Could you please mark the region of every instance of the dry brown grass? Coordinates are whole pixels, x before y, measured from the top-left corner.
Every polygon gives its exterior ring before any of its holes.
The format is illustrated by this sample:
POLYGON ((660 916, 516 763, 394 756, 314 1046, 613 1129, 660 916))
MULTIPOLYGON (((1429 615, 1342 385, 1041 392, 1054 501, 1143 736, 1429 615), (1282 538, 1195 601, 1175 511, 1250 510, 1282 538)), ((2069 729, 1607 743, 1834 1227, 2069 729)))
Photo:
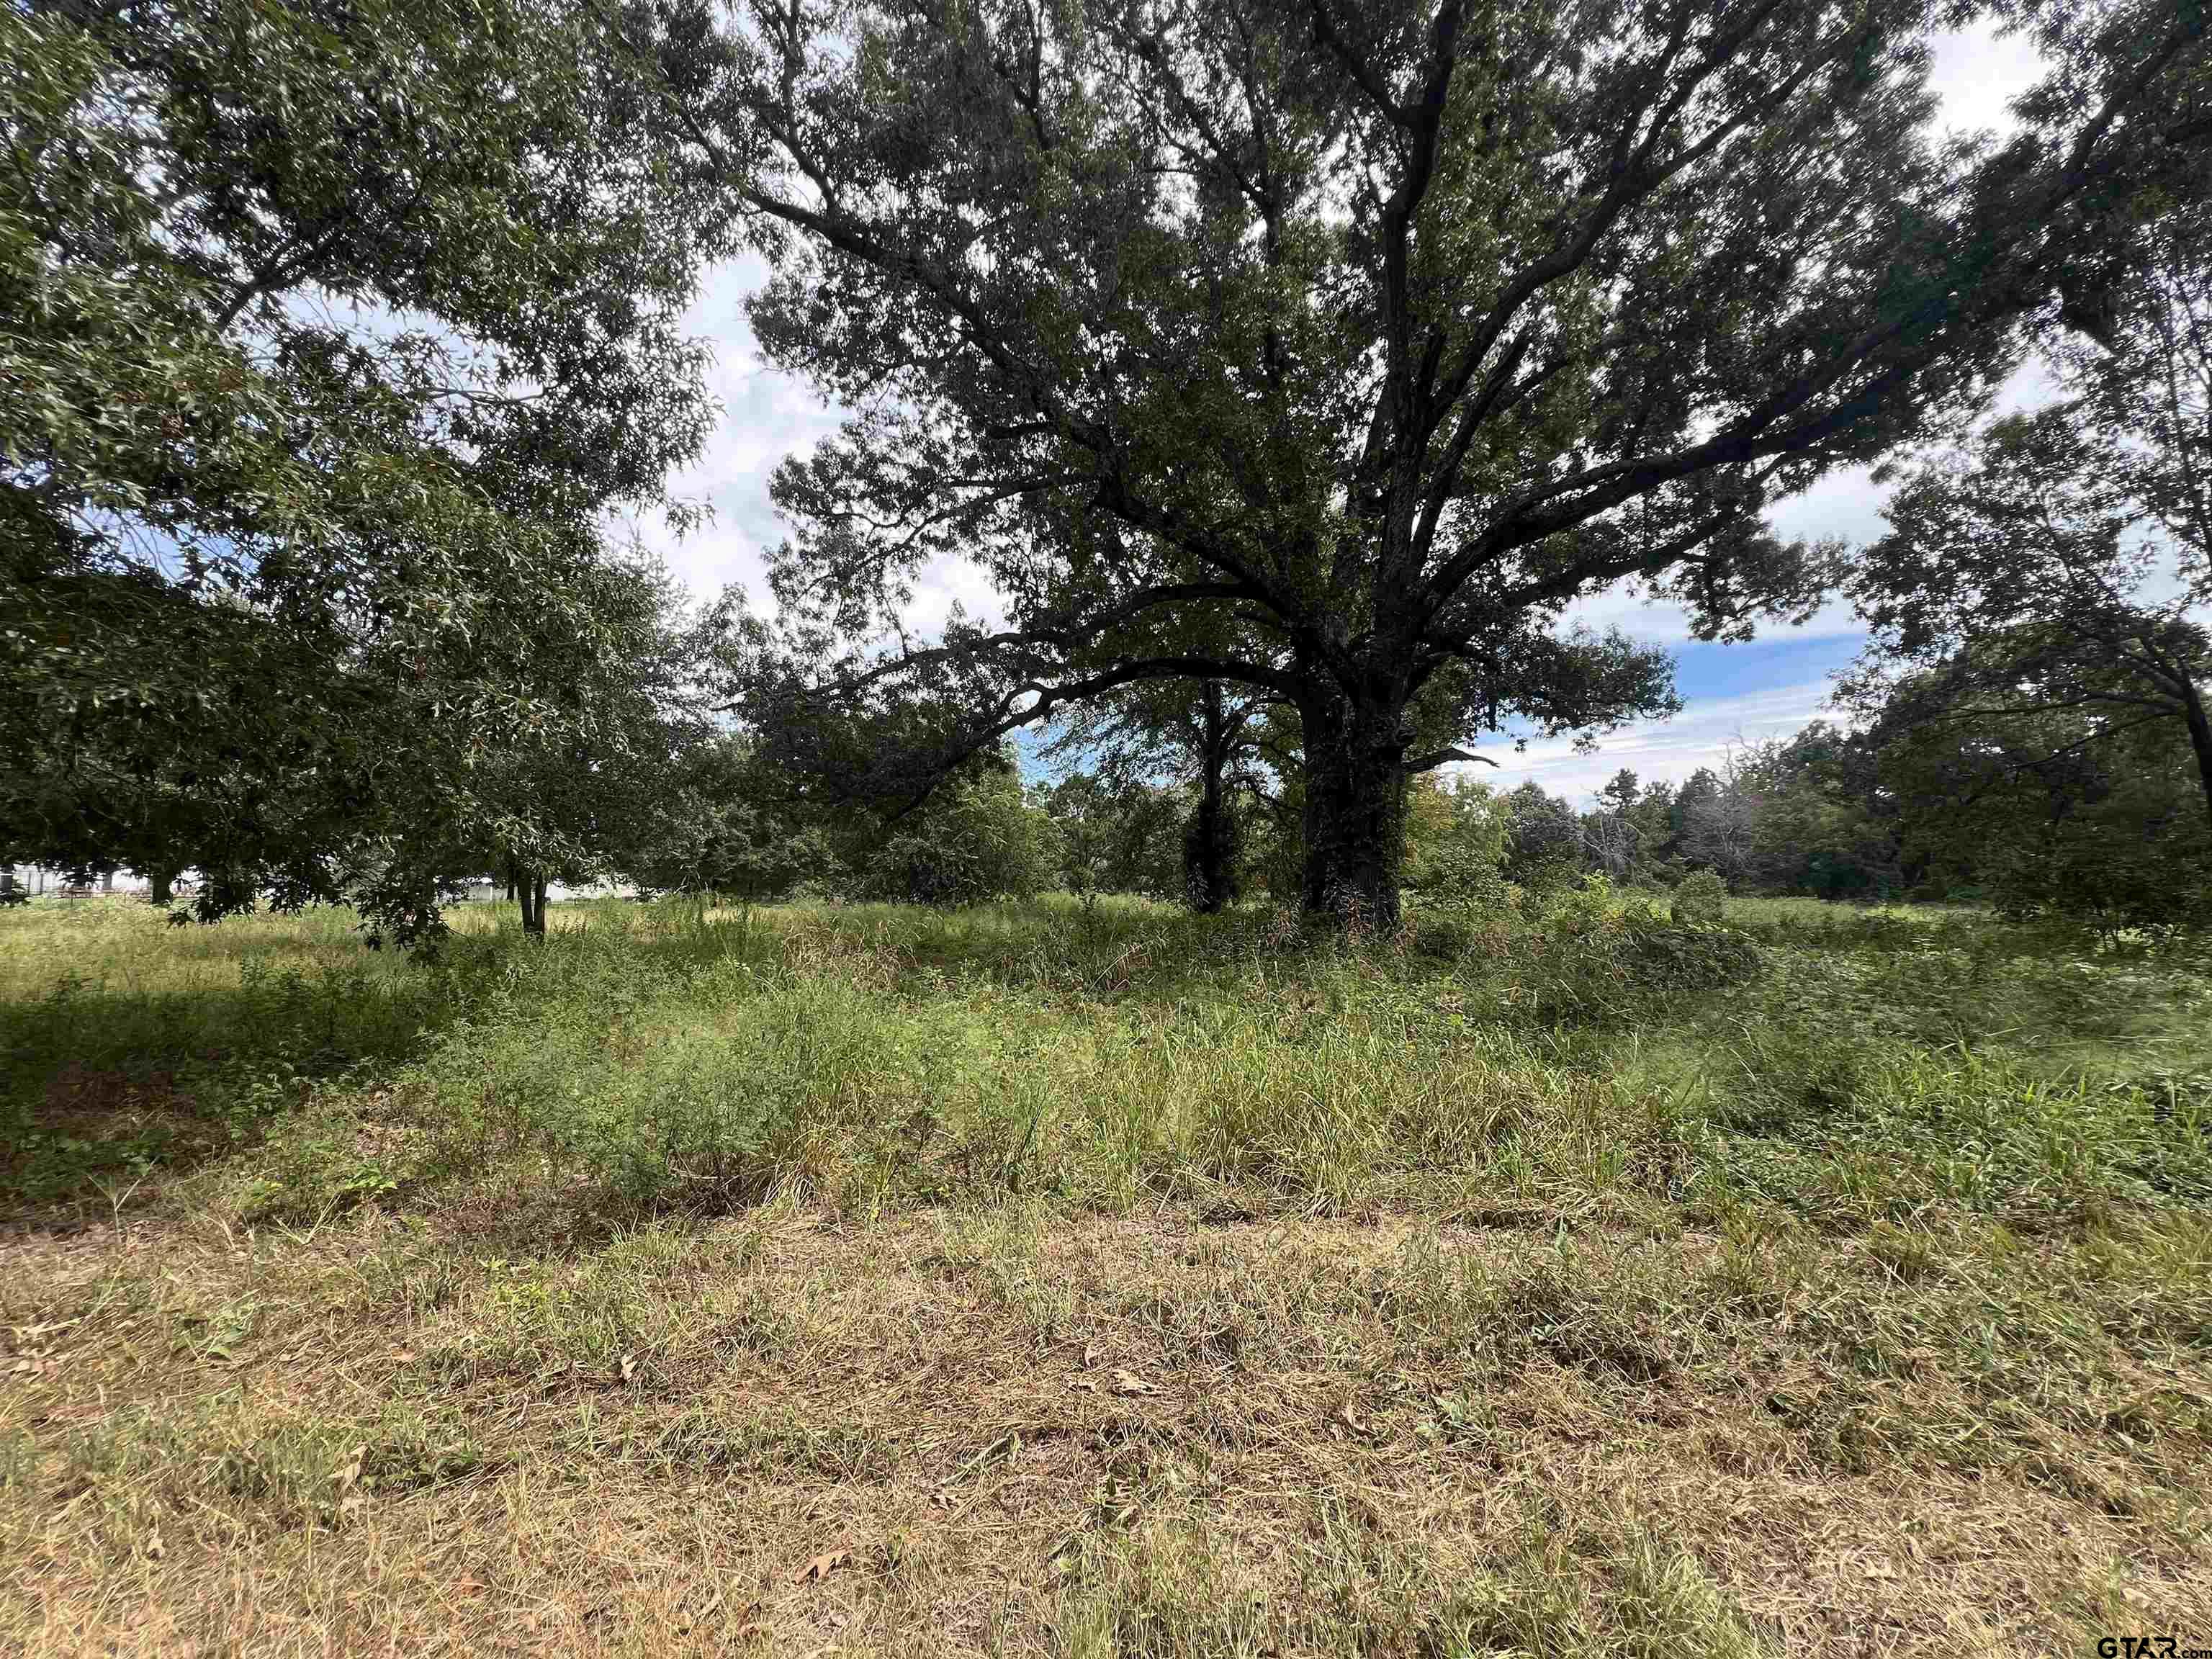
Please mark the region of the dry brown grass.
POLYGON ((1965 1321, 1942 1322, 1978 1246, 1951 1238, 1941 1267, 1898 1278, 1911 1249, 1455 1229, 1406 1222, 1094 1220, 1021 1206, 852 1225, 782 1209, 712 1225, 662 1224, 566 1259, 489 1261, 434 1224, 367 1214, 309 1233, 242 1231, 160 1206, 71 1236, 18 1235, 1 1244, 0 1647, 28 1653, 1460 1653, 2057 1652, 2109 1630, 2206 1631, 2212 1555, 2190 1491, 2204 1456, 2204 1369, 2130 1378, 2119 1347, 2051 1371, 2039 1399, 1994 1392, 1965 1321), (1878 1298, 1929 1316, 1847 1352, 1839 1338, 1878 1298))

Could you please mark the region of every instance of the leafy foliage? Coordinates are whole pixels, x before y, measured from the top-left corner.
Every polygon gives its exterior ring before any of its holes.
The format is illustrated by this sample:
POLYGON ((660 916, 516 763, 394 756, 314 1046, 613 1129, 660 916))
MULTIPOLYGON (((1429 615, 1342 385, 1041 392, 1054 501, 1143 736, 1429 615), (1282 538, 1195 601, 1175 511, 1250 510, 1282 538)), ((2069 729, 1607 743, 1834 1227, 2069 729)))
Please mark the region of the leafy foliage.
POLYGON ((0 20, 0 99, 14 155, 0 197, 0 848, 67 866, 201 867, 200 914, 353 894, 405 936, 431 925, 445 847, 496 838, 541 866, 586 858, 575 817, 531 812, 494 780, 618 749, 594 696, 655 647, 649 581, 601 546, 600 509, 649 499, 704 431, 699 351, 676 328, 713 218, 664 165, 595 9, 537 0, 380 0, 366 9, 298 0, 216 0, 179 8, 15 8, 0 20))
POLYGON ((1459 778, 1445 783, 1429 776, 1413 783, 1408 806, 1407 881, 1422 896, 1425 911, 1443 904, 1487 907, 1503 902, 1506 869, 1515 830, 1514 797, 1498 798, 1486 786, 1459 778))
POLYGON ((1182 877, 1169 889, 1200 913, 1211 914, 1234 902, 1243 886, 1248 818, 1254 806, 1279 803, 1278 775, 1292 757, 1283 742, 1278 708, 1264 696, 1211 679, 1193 684, 1177 681, 1142 683, 1074 709, 1060 723, 1047 752, 1065 767, 1080 767, 1121 802, 1132 805, 1170 779, 1195 795, 1182 827, 1182 877))
POLYGON ((1893 732, 1949 726, 2013 766, 2041 766, 2054 773, 2096 750, 2123 750, 2130 737, 2162 724, 2196 754, 2205 823, 2212 826, 2212 727, 2201 685, 2212 677, 2212 636, 2192 613, 2212 571, 2207 551, 2176 543, 2124 486, 2129 469, 2072 408, 1997 422, 1971 453, 1923 469, 1888 507, 1889 532, 1864 556, 1856 588, 1875 636, 1844 696, 1893 732))
POLYGON ((1716 924, 1724 917, 1727 888, 1718 874, 1709 868, 1692 872, 1673 890, 1672 913, 1681 921, 1716 924))
POLYGON ((1993 423, 1963 449, 1928 461, 1887 507, 1889 531, 1856 562, 1852 591, 1874 637, 1841 696, 1867 718, 1911 848, 1934 869, 1974 865, 1976 884, 2015 914, 2058 910, 2133 926, 2181 921, 2202 911, 2212 837, 2212 641, 2203 612, 2212 586, 2212 224, 2201 204, 2186 202, 2163 211, 2113 256, 2094 294, 2063 316, 2077 332, 2053 338, 2051 354, 2069 397, 2057 407, 1993 423))
POLYGON ((725 732, 697 744, 678 755, 670 769, 669 796, 656 803, 657 817, 623 861, 624 871, 647 888, 692 895, 720 895, 750 902, 786 897, 804 882, 828 883, 843 870, 831 825, 791 792, 790 781, 767 763, 755 742, 725 732))
POLYGON ((2010 717, 1991 728, 1940 723, 1907 733, 1881 749, 1879 758, 1882 786, 1896 798, 1902 855, 1926 892, 1982 897, 2010 915, 2083 917, 2110 927, 2172 926, 2205 919, 2212 852, 2191 751, 2170 721, 2116 738, 2101 731, 2094 714, 2061 709, 2034 718, 2010 717))
POLYGON ((1012 763, 1000 759, 995 764, 971 766, 939 788, 919 809, 893 823, 882 843, 860 870, 859 891, 863 896, 933 905, 958 905, 1002 898, 1030 898, 1048 883, 1056 860, 1049 818, 1030 805, 1012 763))

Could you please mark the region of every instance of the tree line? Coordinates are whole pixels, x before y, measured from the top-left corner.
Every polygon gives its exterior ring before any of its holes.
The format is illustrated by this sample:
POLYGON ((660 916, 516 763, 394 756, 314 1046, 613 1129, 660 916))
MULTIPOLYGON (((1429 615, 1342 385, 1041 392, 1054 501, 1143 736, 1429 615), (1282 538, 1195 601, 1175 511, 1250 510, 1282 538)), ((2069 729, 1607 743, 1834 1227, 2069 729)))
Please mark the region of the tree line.
POLYGON ((165 9, 35 0, 0 26, 0 856, 79 869, 199 870, 197 914, 344 899, 398 940, 428 934, 458 879, 502 873, 539 929, 548 883, 594 874, 763 894, 833 869, 852 890, 934 899, 981 890, 943 855, 972 842, 1079 884, 1143 842, 1148 887, 1214 910, 1260 884, 1326 922, 1391 924, 1425 873, 1428 779, 1505 731, 1589 734, 1679 708, 1665 652, 1570 623, 1575 601, 1623 584, 1676 601, 1702 638, 1736 638, 1847 593, 1873 641, 1842 694, 1855 724, 1818 784, 1685 783, 1663 837, 1647 799, 1571 811, 1581 860, 1779 879, 1778 813, 1863 818, 1905 889, 2003 887, 1985 837, 1971 871, 1942 861, 1986 824, 2053 889, 2170 887, 2212 824, 2212 727, 2206 723, 2208 190, 2212 94, 2202 8, 2186 0, 1828 6, 1808 0, 1441 0, 860 3, 830 10, 729 0, 209 0, 165 9), (749 252, 770 270, 748 311, 764 355, 848 411, 841 433, 779 468, 768 594, 692 606, 618 524, 642 511, 699 522, 665 488, 716 419, 684 311, 714 262, 749 252), (1935 33, 1974 19, 2026 33, 2045 66, 2003 137, 1946 132, 1928 88, 1935 33), (1778 538, 1767 508, 1839 468, 1876 463, 1899 480, 1885 537, 1863 549, 1778 538), (986 578, 1001 612, 915 638, 905 619, 921 570, 949 558, 986 578), (1030 800, 1005 743, 1029 727, 1080 775, 1030 800), (2040 413, 1997 419, 1999 391, 2032 361, 2060 388, 2040 413))

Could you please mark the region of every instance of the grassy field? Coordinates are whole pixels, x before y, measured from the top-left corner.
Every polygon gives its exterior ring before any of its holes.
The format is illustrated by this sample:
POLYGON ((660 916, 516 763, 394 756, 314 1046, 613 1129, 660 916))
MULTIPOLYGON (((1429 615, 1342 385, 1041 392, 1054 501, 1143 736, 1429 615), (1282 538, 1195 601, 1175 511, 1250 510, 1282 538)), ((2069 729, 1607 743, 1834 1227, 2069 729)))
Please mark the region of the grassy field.
POLYGON ((2106 1634, 2212 1638, 2212 956, 2202 946, 2115 949, 1972 916, 1736 901, 1722 927, 1590 891, 1521 915, 1431 919, 1404 940, 1348 948, 1255 913, 1208 922, 1133 902, 969 910, 562 906, 543 946, 521 939, 511 911, 471 910, 434 963, 366 951, 338 913, 178 929, 120 900, 0 911, 0 1652, 1249 1655, 2091 1653, 2106 1634))

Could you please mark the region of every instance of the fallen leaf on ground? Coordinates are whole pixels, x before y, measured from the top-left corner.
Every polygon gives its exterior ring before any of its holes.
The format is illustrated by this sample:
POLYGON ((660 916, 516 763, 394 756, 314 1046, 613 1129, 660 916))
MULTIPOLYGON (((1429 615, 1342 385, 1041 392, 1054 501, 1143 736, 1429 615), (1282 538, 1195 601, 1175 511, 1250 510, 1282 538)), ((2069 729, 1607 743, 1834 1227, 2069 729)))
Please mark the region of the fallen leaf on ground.
POLYGON ((1158 1390, 1156 1385, 1126 1369, 1116 1369, 1113 1374, 1113 1386, 1115 1393, 1129 1395, 1149 1395, 1157 1394, 1158 1390))
POLYGON ((841 1548, 826 1552, 809 1561, 798 1577, 798 1583, 821 1583, 834 1571, 850 1561, 849 1551, 841 1548))
POLYGON ((696 1610, 688 1611, 679 1615, 678 1633, 687 1633, 695 1626, 704 1622, 722 1602, 723 1597, 721 1590, 717 1587, 707 1600, 696 1610))

